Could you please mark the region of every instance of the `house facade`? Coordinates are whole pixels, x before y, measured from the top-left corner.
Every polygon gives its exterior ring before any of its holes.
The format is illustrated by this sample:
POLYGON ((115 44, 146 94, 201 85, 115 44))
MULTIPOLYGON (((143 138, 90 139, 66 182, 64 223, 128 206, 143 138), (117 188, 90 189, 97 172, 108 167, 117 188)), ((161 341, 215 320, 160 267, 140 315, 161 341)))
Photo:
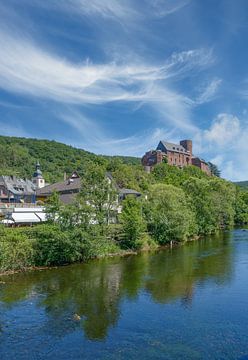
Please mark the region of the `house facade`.
POLYGON ((80 191, 81 185, 81 181, 80 177, 77 172, 73 172, 71 176, 63 181, 48 185, 44 187, 37 189, 36 193, 37 201, 41 201, 44 202, 48 199, 47 198, 51 196, 53 192, 57 192, 59 195, 61 202, 65 204, 70 204, 74 201, 76 196, 80 191))
MULTIPOLYGON (((45 202, 48 197, 52 195, 53 192, 57 192, 59 195, 60 201, 65 204, 72 204, 74 201, 81 188, 81 179, 77 172, 73 172, 71 176, 63 181, 52 184, 36 190, 36 194, 37 200, 45 202)), ((114 183, 117 191, 118 197, 118 201, 122 201, 128 196, 133 196, 137 197, 141 196, 141 193, 131 189, 120 188, 114 183)), ((106 173, 106 177, 110 183, 114 181, 110 173, 106 173)))
POLYGON ((0 176, 0 202, 5 203, 36 203, 36 190, 44 186, 45 186, 45 181, 42 175, 40 168, 40 164, 37 162, 34 174, 32 180, 19 178, 15 176, 0 176))
POLYGON ((28 203, 35 203, 36 199, 36 188, 32 181, 27 179, 22 179, 18 178, 15 176, 0 176, 0 202, 5 203, 19 203, 23 202, 28 203))
POLYGON ((160 141, 156 149, 157 150, 150 150, 143 156, 142 160, 142 164, 146 171, 150 172, 156 164, 162 163, 164 161, 170 165, 175 166, 182 168, 186 166, 193 165, 199 167, 203 171, 209 175, 211 174, 207 162, 200 158, 193 155, 192 147, 192 140, 183 140, 178 144, 172 143, 165 141, 160 141))

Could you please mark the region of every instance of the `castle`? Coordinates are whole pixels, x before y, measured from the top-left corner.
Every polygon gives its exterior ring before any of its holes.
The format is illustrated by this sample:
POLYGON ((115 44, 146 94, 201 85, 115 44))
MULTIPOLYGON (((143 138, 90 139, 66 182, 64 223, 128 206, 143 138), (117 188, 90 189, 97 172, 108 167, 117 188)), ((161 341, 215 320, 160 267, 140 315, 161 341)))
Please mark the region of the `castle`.
POLYGON ((160 141, 156 149, 157 150, 151 150, 145 153, 142 159, 142 164, 147 172, 151 171, 155 165, 161 163, 165 161, 170 165, 176 166, 180 168, 187 166, 192 165, 196 166, 209 175, 211 175, 211 173, 207 162, 200 158, 193 155, 192 148, 192 140, 181 140, 180 144, 176 144, 164 141, 160 141))

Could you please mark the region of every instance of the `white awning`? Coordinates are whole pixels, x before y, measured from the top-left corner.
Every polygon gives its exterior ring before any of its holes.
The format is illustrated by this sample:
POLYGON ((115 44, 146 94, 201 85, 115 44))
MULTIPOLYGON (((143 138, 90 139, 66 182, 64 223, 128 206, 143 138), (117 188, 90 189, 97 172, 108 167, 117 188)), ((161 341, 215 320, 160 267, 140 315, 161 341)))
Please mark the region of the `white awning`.
POLYGON ((37 223, 41 222, 40 218, 34 213, 12 213, 11 217, 15 223, 37 223))
POLYGON ((38 216, 42 222, 43 222, 47 220, 46 217, 46 213, 42 212, 37 212, 35 213, 37 217, 38 216))

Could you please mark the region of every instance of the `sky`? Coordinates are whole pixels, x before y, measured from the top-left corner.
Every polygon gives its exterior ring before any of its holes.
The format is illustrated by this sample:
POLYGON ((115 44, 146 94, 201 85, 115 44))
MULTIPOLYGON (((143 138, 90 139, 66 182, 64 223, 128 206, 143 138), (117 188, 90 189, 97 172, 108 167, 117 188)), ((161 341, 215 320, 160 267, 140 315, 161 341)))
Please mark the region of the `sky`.
POLYGON ((248 137, 248 0, 45 0, 0 0, 0 135, 32 137, 59 141, 99 154, 141 156, 147 151, 155 148, 160 140, 178 143, 182 139, 193 139, 193 153, 218 165, 224 178, 239 181, 248 179, 247 143, 248 137))

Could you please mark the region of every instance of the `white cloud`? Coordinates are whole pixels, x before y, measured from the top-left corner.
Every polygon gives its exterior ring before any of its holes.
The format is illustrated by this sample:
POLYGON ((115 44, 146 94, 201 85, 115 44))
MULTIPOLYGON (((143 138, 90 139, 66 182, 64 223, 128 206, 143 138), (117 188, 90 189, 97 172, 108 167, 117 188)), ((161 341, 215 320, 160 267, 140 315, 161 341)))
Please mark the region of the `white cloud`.
POLYGON ((222 82, 222 80, 217 78, 210 81, 202 92, 199 96, 196 101, 196 104, 201 104, 206 103, 213 100, 222 82))
POLYGON ((209 129, 205 130, 198 130, 194 138, 194 153, 206 156, 206 160, 213 162, 221 169, 222 175, 225 178, 236 181, 247 180, 248 176, 247 150, 248 128, 244 121, 241 122, 238 117, 232 114, 220 113, 215 119, 209 129))
POLYGON ((235 116, 228 114, 219 114, 208 131, 207 129, 204 134, 204 138, 208 141, 215 144, 213 145, 219 148, 229 146, 229 148, 233 145, 233 141, 237 139, 238 136, 239 138, 240 132, 240 123, 239 119, 235 116))
POLYGON ((148 3, 150 3, 150 6, 153 10, 156 16, 163 17, 174 13, 180 10, 191 2, 191 0, 152 0, 154 1, 147 0, 148 3))
POLYGON ((191 124, 189 112, 194 103, 191 99, 171 87, 172 83, 188 75, 192 71, 206 67, 212 62, 212 52, 203 49, 186 51, 180 53, 176 53, 161 65, 150 65, 141 61, 125 63, 124 58, 122 63, 111 62, 106 64, 94 64, 88 61, 78 64, 72 63, 38 47, 35 43, 26 39, 0 32, 0 87, 6 90, 38 98, 49 99, 68 104, 76 104, 85 105, 102 104, 110 102, 133 102, 150 104, 163 122, 168 122, 183 129, 194 129, 191 124))
POLYGON ((165 17, 174 13, 175 13, 183 8, 191 2, 191 0, 152 0, 154 1, 146 0, 140 2, 136 0, 124 0, 126 1, 115 0, 57 0, 41 2, 40 0, 22 0, 27 3, 44 8, 50 8, 66 12, 71 12, 75 15, 82 16, 96 17, 119 22, 123 25, 138 22, 136 21, 141 21, 147 18, 158 17, 165 17))

